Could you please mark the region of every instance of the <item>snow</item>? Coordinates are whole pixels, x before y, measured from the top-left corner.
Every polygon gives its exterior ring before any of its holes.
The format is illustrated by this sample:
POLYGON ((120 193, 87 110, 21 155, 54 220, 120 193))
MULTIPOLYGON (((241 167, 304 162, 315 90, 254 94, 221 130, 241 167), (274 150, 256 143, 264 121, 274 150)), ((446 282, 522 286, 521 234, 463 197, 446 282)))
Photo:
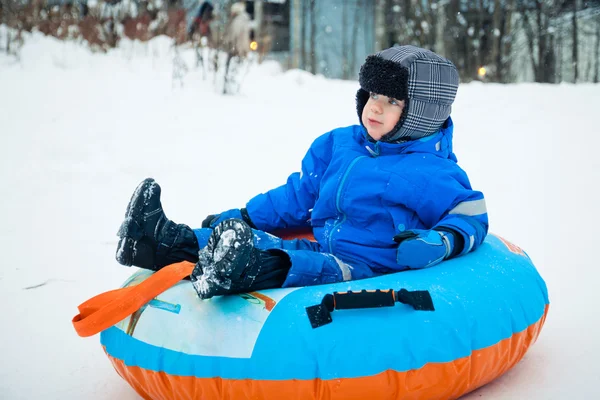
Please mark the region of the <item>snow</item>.
MULTIPOLYGON (((245 265, 249 265, 253 240, 253 236, 259 239, 257 235, 252 235, 250 227, 246 224, 234 219, 228 219, 216 225, 213 233, 208 240, 208 244, 199 251, 199 263, 202 267, 202 275, 193 273, 191 279, 196 291, 202 299, 208 299, 231 288, 234 274, 239 274, 238 268, 240 260, 246 261, 245 265), (235 255, 230 254, 232 247, 236 249, 235 255)), ((248 272, 245 279, 255 279, 257 275, 252 275, 248 272)))
POLYGON ((231 229, 229 230, 225 230, 219 237, 219 241, 216 247, 213 255, 215 264, 216 263, 220 262, 229 251, 234 244, 234 242, 237 238, 237 234, 236 234, 235 230, 231 229))
POLYGON ((203 267, 202 271, 202 275, 193 274, 191 281, 197 293, 203 299, 213 298, 216 288, 227 290, 231 288, 232 281, 218 272, 214 267, 214 262, 213 255, 209 253, 207 248, 204 248, 200 251, 199 256, 200 260, 203 267))
MULTIPOLYGON (((239 96, 220 96, 194 67, 194 55, 188 51, 180 53, 189 68, 182 88, 172 86, 173 51, 168 40, 162 37, 147 44, 123 42, 119 50, 94 55, 75 43, 62 43, 36 34, 27 38, 19 62, 0 52, 0 181, 2 185, 0 298, 5 306, 2 317, 0 387, 3 399, 138 399, 137 395, 115 372, 95 338, 78 338, 70 322, 78 304, 97 294, 117 287, 134 271, 115 262, 116 234, 133 190, 145 177, 153 177, 161 184, 163 205, 168 218, 197 227, 208 214, 244 205, 251 196, 283 183, 289 173, 297 170, 307 147, 320 133, 357 122, 354 98, 358 83, 328 80, 298 71, 282 72, 276 64, 267 62, 247 73, 239 96)), ((485 192, 492 230, 528 251, 548 285, 551 303, 547 321, 538 341, 515 368, 465 399, 539 399, 598 398, 600 320, 597 316, 600 296, 597 242, 600 166, 597 119, 600 90, 599 85, 501 85, 473 83, 461 86, 453 113, 456 130, 455 150, 474 187, 485 192)))

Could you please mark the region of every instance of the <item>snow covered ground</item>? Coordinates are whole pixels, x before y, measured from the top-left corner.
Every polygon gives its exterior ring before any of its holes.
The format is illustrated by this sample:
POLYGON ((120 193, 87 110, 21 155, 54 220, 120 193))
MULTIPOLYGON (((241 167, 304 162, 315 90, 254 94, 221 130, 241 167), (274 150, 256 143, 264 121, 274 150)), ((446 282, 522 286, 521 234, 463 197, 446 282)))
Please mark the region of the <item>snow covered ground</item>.
MULTIPOLYGON (((29 37, 18 62, 0 53, 0 189, 2 209, 0 216, 0 299, 3 306, 0 339, 0 395, 1 399, 137 399, 136 393, 116 374, 95 338, 79 339, 70 323, 78 304, 94 295, 119 286, 133 271, 115 263, 116 233, 132 191, 147 175, 156 178, 163 188, 163 204, 170 219, 197 227, 208 213, 244 205, 251 196, 282 183, 290 172, 297 170, 304 152, 315 137, 332 128, 357 123, 354 96, 358 83, 328 80, 298 71, 281 72, 276 64, 266 63, 249 71, 239 96, 221 96, 193 69, 194 57, 189 51, 182 56, 190 68, 182 87, 172 87, 173 54, 166 39, 158 39, 146 45, 128 42, 107 55, 93 54, 79 46, 37 36, 29 37)), ((598 240, 600 190, 599 126, 600 85, 485 85, 475 83, 461 86, 453 113, 455 125, 455 150, 474 187, 486 193, 491 230, 522 246, 530 255, 548 284, 551 303, 548 319, 538 341, 520 363, 501 378, 471 394, 466 399, 600 399, 599 377, 600 338, 598 240)))

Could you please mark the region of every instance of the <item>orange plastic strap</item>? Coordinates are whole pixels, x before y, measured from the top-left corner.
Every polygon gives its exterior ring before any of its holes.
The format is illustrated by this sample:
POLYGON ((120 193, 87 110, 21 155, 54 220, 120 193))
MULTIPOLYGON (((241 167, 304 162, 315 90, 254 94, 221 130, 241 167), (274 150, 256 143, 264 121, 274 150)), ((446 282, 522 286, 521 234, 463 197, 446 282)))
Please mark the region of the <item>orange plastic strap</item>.
POLYGON ((191 262, 183 261, 165 267, 152 275, 138 285, 112 290, 98 295, 81 304, 78 308, 80 313, 73 318, 72 323, 79 336, 86 337, 94 335, 116 324, 129 316, 160 294, 173 286, 182 279, 191 274, 194 266, 191 262))

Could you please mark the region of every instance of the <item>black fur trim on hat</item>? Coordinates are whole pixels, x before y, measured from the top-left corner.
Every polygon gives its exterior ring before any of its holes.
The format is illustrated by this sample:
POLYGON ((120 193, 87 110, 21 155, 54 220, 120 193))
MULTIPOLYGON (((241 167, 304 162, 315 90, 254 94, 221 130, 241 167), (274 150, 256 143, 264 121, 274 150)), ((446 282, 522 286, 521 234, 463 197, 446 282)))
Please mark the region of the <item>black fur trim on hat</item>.
POLYGON ((359 81, 361 88, 368 92, 372 92, 399 100, 404 100, 408 98, 408 81, 409 73, 408 69, 393 61, 382 58, 378 56, 372 55, 367 57, 365 62, 360 69, 359 77, 359 81))
POLYGON ((356 94, 356 105, 358 117, 361 124, 364 128, 364 125, 362 121, 362 113, 365 106, 369 99, 370 95, 370 93, 362 89, 358 89, 357 93, 356 94))

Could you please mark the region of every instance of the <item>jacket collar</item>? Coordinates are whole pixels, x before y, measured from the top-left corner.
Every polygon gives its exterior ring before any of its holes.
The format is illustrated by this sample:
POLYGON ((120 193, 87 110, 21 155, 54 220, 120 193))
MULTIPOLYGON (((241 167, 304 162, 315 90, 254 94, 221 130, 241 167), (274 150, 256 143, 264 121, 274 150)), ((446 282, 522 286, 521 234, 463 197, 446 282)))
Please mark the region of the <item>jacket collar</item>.
POLYGON ((419 153, 429 153, 444 159, 450 159, 456 162, 456 157, 452 151, 453 123, 449 116, 438 132, 420 139, 397 143, 391 143, 378 141, 374 142, 369 136, 365 128, 360 124, 361 142, 365 148, 365 150, 370 156, 375 157, 385 155, 419 153))

